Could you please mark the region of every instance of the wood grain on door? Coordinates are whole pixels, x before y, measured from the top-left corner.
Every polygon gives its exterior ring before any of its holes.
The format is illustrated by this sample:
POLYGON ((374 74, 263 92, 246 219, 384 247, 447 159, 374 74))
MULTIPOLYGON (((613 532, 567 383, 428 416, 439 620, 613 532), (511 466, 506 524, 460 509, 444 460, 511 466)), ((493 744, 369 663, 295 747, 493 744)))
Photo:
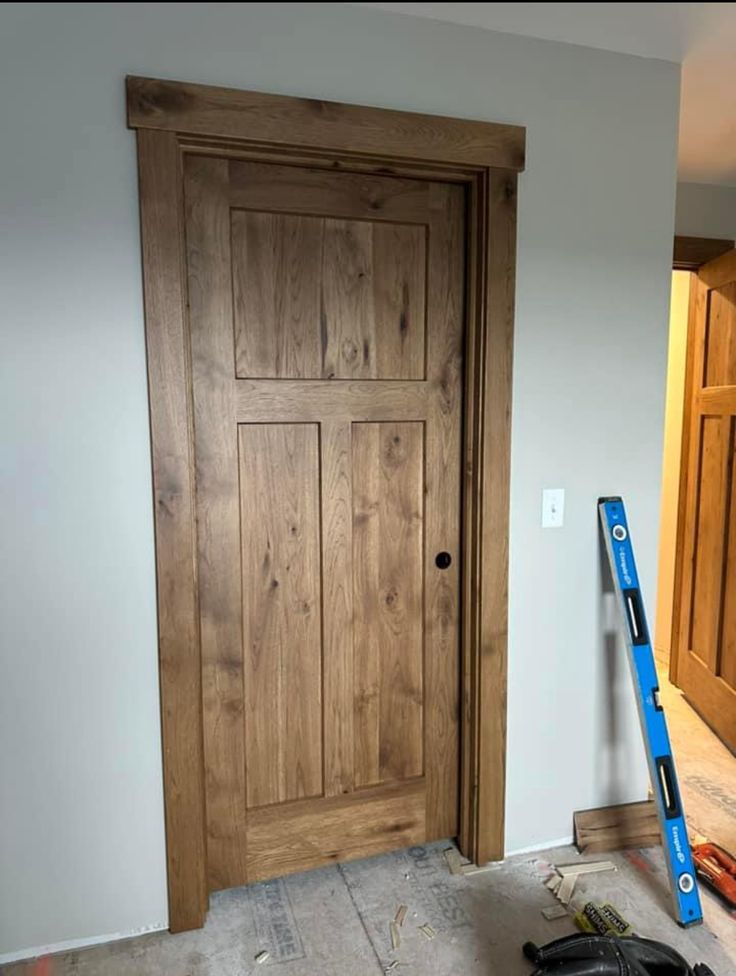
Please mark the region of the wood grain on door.
POLYGON ((682 571, 675 603, 678 608, 676 639, 674 643, 676 678, 686 697, 732 750, 736 749, 736 253, 734 249, 702 266, 693 276, 690 305, 683 461, 684 469, 684 514, 682 571))
POLYGON ((460 481, 464 294, 464 189, 455 184, 276 165, 190 153, 184 167, 194 426, 209 881, 212 890, 451 835, 458 831, 460 481), (449 568, 436 565, 436 552, 450 552, 449 568))

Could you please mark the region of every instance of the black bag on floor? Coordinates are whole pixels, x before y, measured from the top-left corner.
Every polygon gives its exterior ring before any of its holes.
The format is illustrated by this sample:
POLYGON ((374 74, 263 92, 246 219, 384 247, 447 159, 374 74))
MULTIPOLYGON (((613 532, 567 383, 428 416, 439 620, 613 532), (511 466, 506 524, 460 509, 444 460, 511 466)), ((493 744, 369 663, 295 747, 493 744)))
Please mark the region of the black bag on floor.
POLYGON ((540 948, 530 941, 523 945, 524 955, 538 967, 532 976, 716 976, 703 962, 692 968, 678 952, 663 943, 634 936, 628 937, 619 937, 588 934, 576 934, 555 940, 540 948))

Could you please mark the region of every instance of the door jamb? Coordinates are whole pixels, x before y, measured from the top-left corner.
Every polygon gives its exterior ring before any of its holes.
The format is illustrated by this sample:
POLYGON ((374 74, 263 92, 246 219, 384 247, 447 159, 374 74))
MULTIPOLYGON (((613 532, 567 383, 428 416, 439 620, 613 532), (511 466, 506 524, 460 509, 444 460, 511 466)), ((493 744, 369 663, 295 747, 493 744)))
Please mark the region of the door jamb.
POLYGON ((688 332, 686 342, 686 359, 680 459, 676 523, 676 538, 673 581, 672 617, 670 631, 669 679, 675 686, 679 686, 680 622, 682 603, 682 587, 685 533, 687 488, 693 372, 693 338, 691 330, 697 297, 692 279, 695 272, 704 264, 733 249, 735 245, 734 240, 675 236, 673 252, 673 270, 684 270, 690 272, 691 281, 688 314, 688 332))
POLYGON ((141 78, 127 78, 128 126, 137 130, 146 340, 148 360, 156 550, 159 648, 170 929, 175 932, 203 925, 208 903, 203 730, 197 579, 193 436, 185 266, 182 158, 186 152, 229 154, 242 158, 461 182, 467 187, 467 285, 462 505, 463 511, 461 606, 461 731, 460 850, 478 864, 504 856, 510 440, 516 242, 517 174, 524 166, 525 130, 519 127, 141 78))

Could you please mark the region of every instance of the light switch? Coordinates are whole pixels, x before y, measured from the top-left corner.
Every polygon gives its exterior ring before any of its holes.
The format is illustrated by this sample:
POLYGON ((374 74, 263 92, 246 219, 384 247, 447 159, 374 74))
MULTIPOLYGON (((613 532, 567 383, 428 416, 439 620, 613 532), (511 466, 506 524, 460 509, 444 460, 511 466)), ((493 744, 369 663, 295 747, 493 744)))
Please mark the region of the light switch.
POLYGON ((564 518, 565 490, 561 488, 554 489, 543 489, 542 510, 542 528, 558 528, 563 526, 564 518))

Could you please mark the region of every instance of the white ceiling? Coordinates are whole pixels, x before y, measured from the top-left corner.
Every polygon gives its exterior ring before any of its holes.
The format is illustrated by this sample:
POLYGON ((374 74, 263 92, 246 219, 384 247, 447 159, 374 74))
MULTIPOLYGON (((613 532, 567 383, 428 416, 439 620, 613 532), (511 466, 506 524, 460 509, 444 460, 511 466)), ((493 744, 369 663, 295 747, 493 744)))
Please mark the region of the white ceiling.
POLYGON ((679 153, 679 178, 684 181, 736 185, 736 3, 457 3, 361 3, 355 5, 377 8, 449 22, 683 63, 679 153))

